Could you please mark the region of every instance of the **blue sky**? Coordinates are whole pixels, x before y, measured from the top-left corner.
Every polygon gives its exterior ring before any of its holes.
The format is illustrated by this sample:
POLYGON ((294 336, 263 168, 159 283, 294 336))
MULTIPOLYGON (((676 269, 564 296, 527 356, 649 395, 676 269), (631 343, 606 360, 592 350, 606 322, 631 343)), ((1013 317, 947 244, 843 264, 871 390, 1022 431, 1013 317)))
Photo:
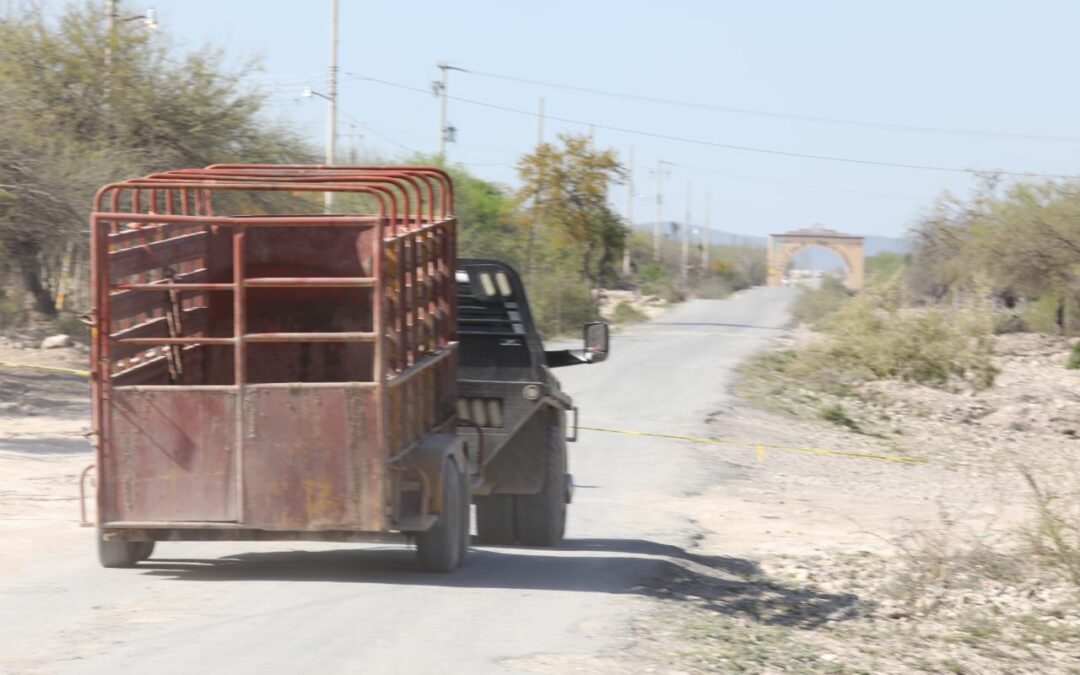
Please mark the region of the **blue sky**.
MULTIPOLYGON (((710 193, 712 227, 756 236, 818 224, 853 233, 900 236, 943 189, 964 193, 974 184, 970 175, 814 160, 721 148, 608 130, 607 126, 704 141, 791 152, 910 164, 1062 174, 1080 173, 1080 88, 1078 83, 1080 3, 1063 0, 913 0, 903 3, 863 1, 680 1, 410 2, 340 0, 340 154, 354 144, 363 152, 394 156, 404 147, 431 152, 437 144, 438 103, 429 92, 439 60, 473 71, 727 107, 899 125, 1048 136, 1057 140, 910 131, 790 119, 669 105, 514 82, 471 73, 450 73, 450 95, 532 112, 543 95, 548 115, 594 123, 596 144, 635 154, 634 221, 654 220, 656 181, 650 171, 660 158, 673 164, 665 181, 665 219, 683 219, 687 180, 692 182, 693 221, 702 220, 706 193, 710 193), (357 78, 372 77, 424 91, 417 92, 357 78)), ((225 48, 232 64, 260 56, 264 70, 254 78, 269 92, 272 116, 294 122, 321 149, 325 131, 325 101, 298 98, 305 85, 325 92, 330 0, 146 0, 156 6, 159 23, 181 46, 216 45, 225 48)), ((514 185, 516 157, 534 147, 537 118, 451 100, 449 118, 459 135, 447 154, 481 177, 514 185)), ((548 119, 544 130, 548 140, 560 131, 587 132, 589 127, 548 119)), ((612 190, 612 202, 621 213, 627 209, 626 189, 612 190)), ((138 0, 125 1, 126 12, 144 9, 138 0)))

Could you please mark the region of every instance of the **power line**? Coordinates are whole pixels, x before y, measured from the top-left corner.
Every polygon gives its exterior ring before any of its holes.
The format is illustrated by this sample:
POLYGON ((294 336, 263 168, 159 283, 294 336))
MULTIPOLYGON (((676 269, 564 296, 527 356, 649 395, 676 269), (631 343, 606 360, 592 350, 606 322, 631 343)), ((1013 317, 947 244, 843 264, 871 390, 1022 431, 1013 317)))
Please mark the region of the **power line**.
POLYGON ((374 128, 368 123, 360 120, 343 109, 339 108, 337 112, 350 121, 359 126, 372 133, 378 137, 400 148, 416 154, 423 154, 419 150, 396 140, 374 128))
MULTIPOLYGON (((870 166, 941 172, 970 174, 976 170, 965 168, 875 160, 780 150, 712 141, 656 132, 647 131, 549 115, 545 118, 569 124, 594 127, 599 129, 688 144, 769 155, 870 166)), ((454 100, 482 107, 533 117, 538 116, 535 112, 458 96, 448 96, 454 100)), ((994 170, 991 173, 1016 177, 1074 179, 1076 175, 994 170)), ((428 95, 429 90, 372 77, 365 77, 353 75, 351 79, 367 81, 428 95)))
POLYGON ((749 175, 719 169, 690 166, 678 163, 671 164, 685 171, 706 173, 724 176, 738 180, 776 184, 801 189, 823 191, 908 201, 924 198, 915 195, 846 188, 834 186, 819 185, 784 179, 749 175))
POLYGON ((540 86, 612 97, 728 113, 769 118, 897 131, 969 136, 1047 142, 1059 142, 1080 143, 1080 137, 1047 135, 1023 133, 900 124, 771 111, 720 105, 593 88, 473 70, 462 71, 479 76, 540 86))

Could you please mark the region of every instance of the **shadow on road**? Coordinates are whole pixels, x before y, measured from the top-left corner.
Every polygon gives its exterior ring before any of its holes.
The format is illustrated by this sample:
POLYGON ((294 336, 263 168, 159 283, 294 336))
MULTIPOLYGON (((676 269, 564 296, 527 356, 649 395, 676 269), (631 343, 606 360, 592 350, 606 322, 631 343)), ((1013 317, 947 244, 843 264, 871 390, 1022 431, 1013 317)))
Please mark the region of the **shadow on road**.
POLYGON ((17 369, 0 366, 0 414, 21 416, 44 415, 66 419, 85 419, 89 417, 89 384, 85 377, 70 374, 17 369))
POLYGON ((851 594, 830 594, 807 588, 790 587, 765 578, 757 563, 742 558, 696 554, 679 547, 638 539, 574 539, 550 549, 502 548, 473 548, 466 566, 453 574, 433 574, 416 571, 413 551, 404 547, 369 547, 320 551, 291 551, 251 553, 215 559, 180 559, 154 558, 137 566, 151 576, 184 581, 353 583, 563 591, 642 595, 672 602, 691 602, 708 611, 749 618, 758 622, 812 629, 828 621, 851 619, 859 614, 859 599, 851 594))
POLYGON ((61 436, 40 436, 31 438, 0 438, 0 450, 32 454, 88 454, 93 450, 87 439, 61 436))

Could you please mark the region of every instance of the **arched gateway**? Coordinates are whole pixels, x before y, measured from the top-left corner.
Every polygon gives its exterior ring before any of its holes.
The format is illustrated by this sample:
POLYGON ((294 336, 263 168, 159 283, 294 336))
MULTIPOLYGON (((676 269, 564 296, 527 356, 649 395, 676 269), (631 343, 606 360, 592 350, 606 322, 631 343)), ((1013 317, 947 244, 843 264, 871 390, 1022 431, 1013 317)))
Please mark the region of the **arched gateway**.
POLYGON ((850 290, 855 291, 862 290, 864 283, 864 262, 863 237, 845 234, 819 226, 771 235, 767 252, 767 286, 780 286, 787 266, 794 255, 804 248, 819 246, 836 252, 843 260, 846 272, 845 286, 850 290))

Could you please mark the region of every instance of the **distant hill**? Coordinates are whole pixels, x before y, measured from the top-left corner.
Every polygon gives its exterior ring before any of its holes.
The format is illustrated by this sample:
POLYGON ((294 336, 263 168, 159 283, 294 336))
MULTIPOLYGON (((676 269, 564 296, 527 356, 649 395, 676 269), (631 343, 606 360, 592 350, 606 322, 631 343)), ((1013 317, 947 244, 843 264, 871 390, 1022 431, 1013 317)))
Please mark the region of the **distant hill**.
MULTIPOLYGON (((843 266, 836 255, 817 248, 803 250, 796 255, 794 263, 798 268, 829 270, 843 266)), ((901 238, 869 235, 864 238, 864 250, 867 258, 884 252, 905 253, 911 251, 911 241, 901 238)), ((709 237, 711 243, 715 245, 735 245, 755 247, 766 247, 768 238, 764 236, 739 234, 720 230, 710 230, 709 237)), ((666 239, 672 238, 679 239, 682 234, 677 225, 673 228, 671 223, 664 222, 661 228, 661 235, 666 239)), ((653 232, 653 223, 635 223, 634 229, 650 234, 653 232)), ((699 225, 693 225, 695 232, 699 232, 699 225)))

